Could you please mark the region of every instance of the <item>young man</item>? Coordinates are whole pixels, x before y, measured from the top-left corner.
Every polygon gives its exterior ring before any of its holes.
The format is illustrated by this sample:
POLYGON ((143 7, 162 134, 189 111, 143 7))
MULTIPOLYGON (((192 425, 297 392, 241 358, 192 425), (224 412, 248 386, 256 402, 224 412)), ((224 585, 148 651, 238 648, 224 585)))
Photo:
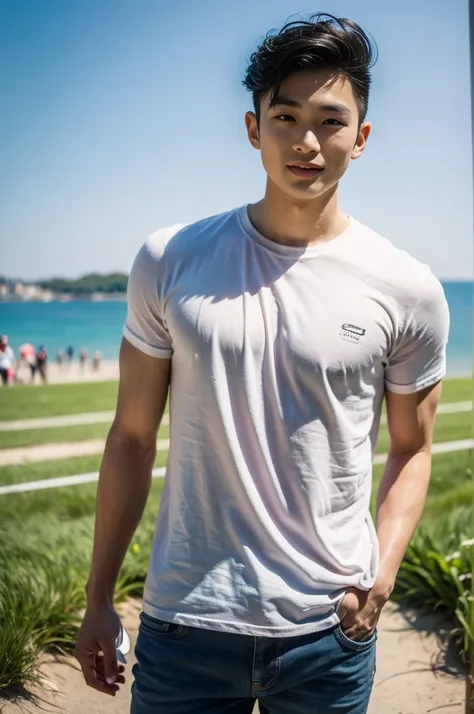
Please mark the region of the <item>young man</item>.
POLYGON ((170 386, 170 446, 167 471, 144 596, 132 698, 132 714, 250 714, 257 698, 261 714, 360 714, 366 712, 375 673, 377 623, 421 514, 430 477, 430 448, 445 359, 449 317, 443 290, 428 268, 340 210, 337 187, 350 162, 362 155, 371 130, 366 120, 373 48, 363 30, 351 21, 321 15, 308 22, 292 23, 266 39, 251 59, 244 85, 253 93, 255 111, 245 115, 250 144, 260 151, 268 179, 263 200, 190 225, 160 229, 141 247, 130 276, 117 413, 107 441, 100 477, 93 561, 87 590, 88 605, 76 650, 87 684, 112 696, 125 679, 115 657, 115 641, 121 626, 113 605, 114 583, 148 496, 157 433, 170 386), (378 495, 376 527, 370 515, 372 460, 385 395, 391 446, 378 495))
POLYGON ((15 358, 14 353, 8 342, 8 338, 5 334, 0 337, 0 376, 3 386, 8 386, 11 372, 15 365, 15 358))

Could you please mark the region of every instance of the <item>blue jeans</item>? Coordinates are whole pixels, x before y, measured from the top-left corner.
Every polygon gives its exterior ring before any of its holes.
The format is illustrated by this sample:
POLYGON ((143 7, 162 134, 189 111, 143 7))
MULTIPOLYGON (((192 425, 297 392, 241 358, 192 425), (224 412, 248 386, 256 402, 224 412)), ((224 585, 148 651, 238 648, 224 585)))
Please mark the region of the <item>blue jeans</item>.
POLYGON ((375 674, 377 630, 367 642, 356 642, 347 638, 339 626, 322 632, 292 637, 274 638, 232 634, 183 626, 158 620, 142 613, 136 649, 137 663, 133 669, 135 681, 132 687, 131 714, 251 714, 257 698, 261 714, 366 714, 375 674))

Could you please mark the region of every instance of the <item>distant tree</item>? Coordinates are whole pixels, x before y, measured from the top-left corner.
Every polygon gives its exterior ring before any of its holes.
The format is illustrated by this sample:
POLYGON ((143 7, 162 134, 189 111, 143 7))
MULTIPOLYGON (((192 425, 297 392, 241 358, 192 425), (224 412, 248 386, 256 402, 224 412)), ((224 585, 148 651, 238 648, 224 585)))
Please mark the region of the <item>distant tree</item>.
POLYGON ((54 278, 49 280, 44 280, 39 283, 40 287, 46 290, 50 290, 55 293, 60 293, 82 295, 89 295, 93 293, 125 293, 127 288, 128 276, 122 273, 114 273, 106 275, 92 273, 77 279, 54 278))

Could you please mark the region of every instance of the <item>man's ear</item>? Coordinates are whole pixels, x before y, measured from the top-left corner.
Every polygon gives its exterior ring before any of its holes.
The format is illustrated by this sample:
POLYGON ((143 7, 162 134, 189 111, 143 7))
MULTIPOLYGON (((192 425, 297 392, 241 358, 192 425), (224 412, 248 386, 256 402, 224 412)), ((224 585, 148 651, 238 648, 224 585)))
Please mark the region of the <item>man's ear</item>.
POLYGON ((363 123, 360 128, 354 148, 351 155, 351 159, 358 159, 362 154, 366 146, 367 141, 371 132, 372 127, 370 123, 363 123))
POLYGON ((245 122, 249 141, 254 149, 260 150, 259 130, 257 118, 255 112, 248 111, 245 115, 245 122))

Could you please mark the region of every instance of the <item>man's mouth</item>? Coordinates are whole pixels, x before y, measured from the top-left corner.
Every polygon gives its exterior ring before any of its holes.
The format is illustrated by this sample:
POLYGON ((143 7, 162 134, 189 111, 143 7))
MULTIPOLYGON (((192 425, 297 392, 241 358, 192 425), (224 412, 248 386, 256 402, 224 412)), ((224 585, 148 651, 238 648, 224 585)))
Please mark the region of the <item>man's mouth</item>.
POLYGON ((314 178, 320 174, 324 169, 309 162, 302 162, 288 165, 288 169, 296 176, 311 179, 309 178, 314 178))

